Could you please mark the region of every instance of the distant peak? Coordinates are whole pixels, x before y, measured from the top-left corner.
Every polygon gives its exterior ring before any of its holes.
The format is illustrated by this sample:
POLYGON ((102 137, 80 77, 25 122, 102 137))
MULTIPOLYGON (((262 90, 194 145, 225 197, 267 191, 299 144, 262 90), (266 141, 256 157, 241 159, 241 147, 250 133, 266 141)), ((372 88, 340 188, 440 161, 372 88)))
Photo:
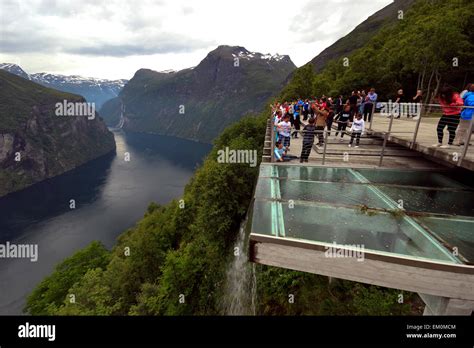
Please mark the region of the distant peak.
POLYGON ((159 71, 159 73, 170 74, 170 73, 174 73, 177 71, 172 69, 166 69, 168 70, 159 71))
POLYGON ((31 79, 30 75, 23 70, 20 66, 14 63, 0 63, 0 69, 7 71, 14 74, 22 77, 26 79, 31 80, 31 79))
POLYGON ((237 58, 247 60, 265 60, 277 62, 284 61, 292 61, 288 55, 272 54, 268 53, 264 54, 257 52, 252 52, 241 46, 220 45, 214 50, 210 52, 210 55, 229 56, 233 58, 237 58))

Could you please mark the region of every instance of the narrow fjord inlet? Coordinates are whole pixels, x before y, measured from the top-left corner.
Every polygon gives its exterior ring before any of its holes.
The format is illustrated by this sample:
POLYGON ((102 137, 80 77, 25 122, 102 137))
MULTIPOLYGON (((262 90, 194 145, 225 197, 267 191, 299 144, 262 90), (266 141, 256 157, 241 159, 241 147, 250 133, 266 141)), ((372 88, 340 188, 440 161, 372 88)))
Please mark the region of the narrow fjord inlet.
POLYGON ((0 199, 0 208, 2 215, 0 222, 0 243, 37 244, 39 256, 37 261, 33 263, 24 259, 5 259, 0 264, 0 314, 21 314, 25 303, 26 295, 62 260, 95 240, 101 241, 106 247, 111 248, 120 234, 142 217, 150 202, 165 204, 180 197, 196 166, 200 164, 210 149, 209 145, 171 137, 131 133, 114 132, 117 147, 116 154, 110 154, 86 164, 70 172, 9 195, 0 199), (70 199, 76 200, 76 209, 70 209, 69 204, 70 199), (130 162, 125 161, 124 156, 127 151, 130 155, 130 162))

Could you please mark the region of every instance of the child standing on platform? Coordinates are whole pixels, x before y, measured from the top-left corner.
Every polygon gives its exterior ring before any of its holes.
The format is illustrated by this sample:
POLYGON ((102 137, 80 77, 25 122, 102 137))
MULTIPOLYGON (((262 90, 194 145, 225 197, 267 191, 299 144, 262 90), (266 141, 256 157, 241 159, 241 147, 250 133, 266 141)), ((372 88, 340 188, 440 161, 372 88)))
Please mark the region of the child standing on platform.
POLYGON ((362 118, 362 114, 358 113, 352 124, 351 129, 351 138, 350 142, 348 146, 352 147, 354 139, 355 137, 356 139, 356 143, 355 148, 359 148, 360 138, 363 133, 364 133, 365 127, 365 123, 363 119, 362 118))

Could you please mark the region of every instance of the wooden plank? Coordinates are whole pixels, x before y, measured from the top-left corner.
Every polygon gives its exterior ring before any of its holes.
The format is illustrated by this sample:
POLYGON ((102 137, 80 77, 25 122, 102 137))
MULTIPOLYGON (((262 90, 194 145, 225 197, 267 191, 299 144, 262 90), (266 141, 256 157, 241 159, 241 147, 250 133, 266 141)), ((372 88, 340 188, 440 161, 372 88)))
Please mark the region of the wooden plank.
POLYGON ((254 262, 272 266, 312 273, 321 275, 391 288, 457 299, 474 301, 474 274, 463 274, 390 263, 376 260, 366 259, 362 262, 349 258, 327 258, 324 251, 306 249, 270 243, 250 243, 253 249, 250 253, 253 257, 254 262))

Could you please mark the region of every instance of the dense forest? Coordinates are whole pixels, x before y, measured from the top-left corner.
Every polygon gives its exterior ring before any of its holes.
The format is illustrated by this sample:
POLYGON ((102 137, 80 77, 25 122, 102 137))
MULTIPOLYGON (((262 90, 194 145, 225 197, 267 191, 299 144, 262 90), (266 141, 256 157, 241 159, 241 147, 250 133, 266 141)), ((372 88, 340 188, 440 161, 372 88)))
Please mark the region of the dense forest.
POLYGON ((406 94, 414 95, 417 89, 422 89, 425 97, 424 102, 429 103, 443 85, 450 85, 460 92, 474 77, 474 2, 470 0, 417 0, 408 11, 396 13, 398 21, 387 23, 365 45, 349 54, 347 57, 341 56, 328 62, 320 73, 316 73, 312 64, 308 63, 295 72, 292 79, 280 95, 283 100, 289 100, 299 97, 305 98, 324 95, 335 96, 340 94, 347 96, 351 91, 375 87, 381 99, 393 98, 399 88, 403 88, 406 94))

